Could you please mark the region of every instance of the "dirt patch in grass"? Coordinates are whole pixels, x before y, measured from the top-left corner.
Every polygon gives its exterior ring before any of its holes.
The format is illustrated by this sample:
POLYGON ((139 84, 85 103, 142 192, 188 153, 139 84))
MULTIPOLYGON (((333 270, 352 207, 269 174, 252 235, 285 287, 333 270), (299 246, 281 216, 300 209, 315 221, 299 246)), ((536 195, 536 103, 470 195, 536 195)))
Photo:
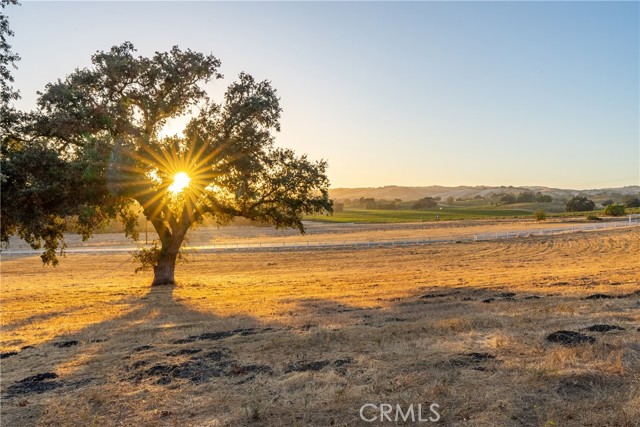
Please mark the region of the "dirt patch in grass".
POLYGON ((624 332, 625 328, 615 325, 600 324, 596 324, 589 327, 585 328, 585 330, 593 332, 601 332, 603 333, 606 332, 619 330, 624 332))
POLYGON ((66 348, 78 345, 78 341, 76 340, 71 340, 69 341, 57 342, 53 343, 54 346, 60 348, 66 348))
POLYGON ((573 331, 556 331, 547 336, 546 339, 547 341, 564 345, 572 346, 582 344, 593 344, 597 340, 593 337, 589 336, 573 331))
POLYGON ((215 341, 231 337, 236 335, 243 336, 254 335, 260 333, 264 333, 273 329, 271 328, 263 328, 259 329, 255 328, 242 328, 229 331, 211 332, 201 334, 197 335, 193 335, 186 338, 181 339, 174 341, 174 344, 180 344, 191 343, 195 341, 204 340, 215 341))
POLYGON ((587 300, 594 300, 607 299, 611 299, 615 298, 614 296, 603 294, 592 294, 594 295, 590 295, 585 298, 587 300))

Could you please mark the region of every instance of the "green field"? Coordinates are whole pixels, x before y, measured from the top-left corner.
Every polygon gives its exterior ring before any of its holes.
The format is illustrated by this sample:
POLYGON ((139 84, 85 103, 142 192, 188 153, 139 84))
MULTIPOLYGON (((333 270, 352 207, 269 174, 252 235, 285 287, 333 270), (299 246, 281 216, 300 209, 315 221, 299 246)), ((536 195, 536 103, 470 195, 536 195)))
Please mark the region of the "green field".
POLYGON ((325 222, 369 222, 382 223, 405 222, 445 220, 468 219, 495 218, 509 218, 531 216, 531 211, 500 208, 492 208, 462 207, 458 208, 454 207, 444 207, 428 210, 384 210, 362 209, 346 209, 342 212, 335 213, 331 216, 325 216, 317 215, 307 217, 304 219, 325 222))
MULTIPOLYGON (((343 223, 381 223, 412 222, 446 220, 503 218, 533 218, 532 210, 518 209, 508 209, 503 206, 491 207, 462 207, 444 207, 427 210, 385 210, 363 209, 345 208, 343 212, 337 212, 331 216, 317 215, 305 217, 305 220, 324 222, 343 223)), ((604 210, 596 210, 589 212, 550 212, 543 208, 547 213, 547 217, 575 217, 584 219, 587 215, 604 216, 604 210)), ((640 208, 627 209, 627 213, 640 213, 640 208)))

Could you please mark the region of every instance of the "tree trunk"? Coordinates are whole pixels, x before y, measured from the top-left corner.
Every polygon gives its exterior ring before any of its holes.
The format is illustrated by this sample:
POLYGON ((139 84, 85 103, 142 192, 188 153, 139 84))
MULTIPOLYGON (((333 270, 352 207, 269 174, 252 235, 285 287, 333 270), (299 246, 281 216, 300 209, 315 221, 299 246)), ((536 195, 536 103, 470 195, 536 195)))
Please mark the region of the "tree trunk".
POLYGON ((174 220, 170 228, 160 219, 153 219, 151 220, 160 238, 161 246, 160 255, 154 268, 154 278, 151 286, 169 285, 171 286, 175 285, 175 266, 182 243, 191 224, 188 216, 184 214, 180 224, 174 220))
POLYGON ((163 253, 158 261, 157 265, 154 268, 154 278, 151 286, 168 285, 175 285, 175 266, 177 258, 177 252, 171 253, 167 251, 163 251, 163 253))

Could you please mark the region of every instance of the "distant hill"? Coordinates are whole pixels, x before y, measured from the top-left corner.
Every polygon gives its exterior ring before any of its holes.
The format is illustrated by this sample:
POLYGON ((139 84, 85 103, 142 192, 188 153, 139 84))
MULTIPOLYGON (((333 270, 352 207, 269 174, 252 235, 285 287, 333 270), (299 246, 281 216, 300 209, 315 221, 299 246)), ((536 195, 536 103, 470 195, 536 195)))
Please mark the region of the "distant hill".
POLYGON ((434 197, 439 196, 444 199, 450 196, 457 198, 472 198, 477 195, 486 196, 491 193, 519 193, 525 191, 541 192, 556 198, 569 198, 577 194, 589 197, 596 197, 603 200, 609 198, 615 201, 628 194, 640 194, 640 185, 615 188, 580 190, 562 189, 539 186, 525 186, 521 187, 505 186, 460 186, 456 187, 436 186, 418 186, 414 187, 402 186, 392 186, 360 188, 335 188, 330 190, 329 194, 333 200, 358 199, 362 197, 369 198, 391 200, 398 199, 409 201, 417 200, 427 196, 434 197))

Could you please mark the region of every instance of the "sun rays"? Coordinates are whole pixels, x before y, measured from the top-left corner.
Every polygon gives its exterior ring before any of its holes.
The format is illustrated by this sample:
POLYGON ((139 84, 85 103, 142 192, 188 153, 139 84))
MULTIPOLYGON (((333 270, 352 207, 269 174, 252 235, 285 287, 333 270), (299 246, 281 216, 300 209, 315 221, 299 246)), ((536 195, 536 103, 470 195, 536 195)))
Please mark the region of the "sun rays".
POLYGON ((120 166, 118 176, 122 194, 137 200, 144 210, 146 216, 150 219, 156 218, 167 220, 171 217, 177 219, 186 213, 192 222, 197 219, 211 201, 223 197, 222 185, 217 181, 219 165, 225 161, 223 146, 209 141, 198 140, 192 141, 184 136, 171 136, 152 144, 146 144, 126 150, 120 146, 121 153, 130 159, 125 167, 120 166))

